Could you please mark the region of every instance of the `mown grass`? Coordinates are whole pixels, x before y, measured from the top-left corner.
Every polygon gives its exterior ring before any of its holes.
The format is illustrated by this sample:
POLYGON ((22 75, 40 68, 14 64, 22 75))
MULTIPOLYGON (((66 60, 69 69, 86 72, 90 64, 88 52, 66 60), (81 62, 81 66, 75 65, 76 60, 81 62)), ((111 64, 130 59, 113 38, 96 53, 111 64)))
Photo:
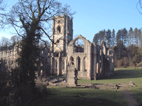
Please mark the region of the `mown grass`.
MULTIPOLYGON (((125 98, 123 92, 120 91, 121 88, 117 90, 104 90, 88 88, 73 88, 59 87, 55 87, 53 88, 48 88, 53 95, 47 96, 39 106, 77 106, 82 105, 80 106, 85 106, 87 105, 92 106, 95 104, 97 104, 97 106, 106 106, 108 102, 109 104, 109 106, 113 105, 114 106, 116 105, 127 106, 127 103, 125 98), (97 98, 106 99, 102 101, 97 99, 97 98), (111 100, 112 102, 111 103, 108 101, 106 102, 106 100, 111 100), (114 104, 116 103, 120 103, 118 104, 114 104), (93 101, 95 102, 92 102, 93 101)), ((142 103, 142 69, 138 68, 133 68, 129 67, 131 68, 116 68, 114 74, 115 75, 108 79, 91 80, 93 81, 81 79, 78 80, 78 83, 97 83, 104 84, 113 83, 117 84, 120 83, 122 84, 127 83, 127 84, 131 81, 132 81, 138 86, 136 87, 131 87, 129 88, 131 91, 134 97, 135 97, 139 104, 142 103)))
POLYGON ((112 76, 109 78, 104 79, 92 80, 79 79, 78 82, 79 83, 99 83, 103 84, 110 83, 117 83, 115 84, 120 83, 130 83, 128 82, 133 81, 139 84, 141 83, 137 82, 138 80, 142 79, 142 69, 140 68, 133 68, 129 67, 131 68, 115 68, 114 75, 115 76, 112 76))
POLYGON ((118 83, 123 84, 129 84, 130 81, 133 81, 137 87, 129 87, 128 89, 130 90, 134 97, 138 102, 140 105, 142 102, 142 68, 138 68, 131 67, 127 68, 115 68, 114 74, 115 75, 108 79, 101 79, 94 81, 96 80, 92 80, 92 81, 81 79, 77 81, 80 83, 98 83, 102 84, 111 83, 120 84, 118 83))

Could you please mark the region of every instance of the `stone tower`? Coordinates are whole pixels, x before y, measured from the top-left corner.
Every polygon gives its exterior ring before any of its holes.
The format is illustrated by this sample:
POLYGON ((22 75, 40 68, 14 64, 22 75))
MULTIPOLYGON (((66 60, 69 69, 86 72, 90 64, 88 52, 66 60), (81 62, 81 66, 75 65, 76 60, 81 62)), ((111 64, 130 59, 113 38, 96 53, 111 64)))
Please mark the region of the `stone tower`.
POLYGON ((63 56, 67 55, 66 54, 66 50, 69 43, 73 38, 73 27, 72 18, 68 17, 70 16, 64 15, 60 15, 62 16, 55 16, 53 20, 52 29, 52 38, 54 42, 55 43, 51 42, 50 51, 51 49, 52 53, 58 53, 56 54, 63 53, 62 57, 63 56))

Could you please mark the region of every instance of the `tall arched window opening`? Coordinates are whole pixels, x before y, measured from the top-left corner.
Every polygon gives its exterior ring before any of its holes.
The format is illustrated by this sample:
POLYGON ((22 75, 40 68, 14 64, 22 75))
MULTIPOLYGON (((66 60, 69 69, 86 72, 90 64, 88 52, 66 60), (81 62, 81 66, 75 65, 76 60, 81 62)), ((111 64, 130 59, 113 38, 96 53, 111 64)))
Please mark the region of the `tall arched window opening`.
POLYGON ((83 65, 84 69, 82 70, 87 71, 87 66, 86 61, 86 57, 84 57, 83 61, 83 65))
POLYGON ((61 27, 59 25, 57 28, 57 32, 60 33, 61 31, 61 27))
POLYGON ((77 57, 77 70, 80 71, 80 64, 81 60, 80 62, 80 57, 77 57))
POLYGON ((77 39, 74 44, 74 52, 84 52, 84 41, 81 39, 77 39))

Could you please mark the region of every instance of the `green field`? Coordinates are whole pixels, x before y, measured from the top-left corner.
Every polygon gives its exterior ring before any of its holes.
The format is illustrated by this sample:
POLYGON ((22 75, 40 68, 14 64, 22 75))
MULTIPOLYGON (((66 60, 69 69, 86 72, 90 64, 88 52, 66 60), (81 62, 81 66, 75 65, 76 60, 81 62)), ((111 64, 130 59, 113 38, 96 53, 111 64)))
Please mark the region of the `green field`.
MULTIPOLYGON (((81 105, 82 106, 87 106, 85 105, 94 106, 96 103, 96 106, 107 106, 107 102, 109 106, 128 106, 127 103, 127 102, 122 91, 121 92, 121 87, 117 90, 104 90, 89 88, 73 88, 59 87, 55 87, 53 88, 48 88, 47 90, 51 92, 52 95, 49 95, 44 98, 38 106, 77 106, 81 105), (108 100, 110 101, 107 101, 108 100)), ((127 84, 131 81, 132 81, 138 86, 136 87, 130 87, 128 88, 131 92, 136 100, 137 100, 139 104, 142 103, 142 99, 141 101, 142 95, 142 69, 138 68, 116 68, 115 71, 115 75, 108 79, 104 79, 94 80, 90 81, 90 80, 79 79, 78 82, 79 83, 95 83, 106 84, 110 83, 121 84, 127 84)))
POLYGON ((127 83, 131 81, 133 81, 138 84, 140 84, 141 81, 139 80, 142 79, 142 69, 138 68, 115 68, 114 75, 114 76, 109 77, 111 78, 105 79, 91 80, 92 81, 88 80, 80 79, 79 78, 78 83, 103 83, 101 84, 110 83, 117 83, 115 84, 120 83, 127 83))

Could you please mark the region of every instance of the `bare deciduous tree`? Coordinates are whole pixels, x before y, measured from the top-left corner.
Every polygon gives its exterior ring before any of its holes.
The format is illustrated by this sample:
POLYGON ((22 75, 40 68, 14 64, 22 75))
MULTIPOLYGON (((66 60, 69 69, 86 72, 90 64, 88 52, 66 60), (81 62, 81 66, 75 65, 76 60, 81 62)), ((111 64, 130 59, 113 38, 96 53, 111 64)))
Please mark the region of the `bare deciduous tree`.
POLYGON ((5 47, 10 45, 10 40, 9 39, 5 37, 1 37, 0 42, 1 47, 2 46, 6 46, 5 47))
POLYGON ((10 41, 12 46, 14 46, 17 42, 21 40, 21 37, 16 35, 12 35, 14 36, 11 36, 10 41))
POLYGON ((43 34, 45 34, 50 40, 50 36, 45 30, 48 25, 48 24, 52 19, 53 21, 54 16, 59 15, 70 15, 71 17, 72 13, 70 11, 69 6, 65 5, 63 8, 61 5, 61 3, 54 0, 19 0, 19 2, 13 6, 10 12, 9 18, 8 18, 10 23, 14 28, 20 37, 21 35, 24 39, 24 37, 30 34, 31 36, 33 33, 38 35, 35 35, 40 39, 43 34), (39 35, 40 33, 40 37, 39 35))
POLYGON ((4 28, 4 27, 6 20, 6 16, 5 9, 6 7, 3 1, 4 0, 0 0, 0 27, 3 28, 4 28))
POLYGON ((139 11, 140 14, 142 14, 141 10, 142 8, 142 1, 140 0, 138 0, 138 2, 136 6, 138 11, 139 11))
POLYGON ((13 27, 14 28, 18 35, 22 37, 22 46, 20 55, 20 59, 18 59, 19 65, 19 84, 24 85, 30 85, 32 90, 32 94, 34 94, 33 89, 35 86, 35 81, 34 83, 35 76, 35 72, 37 69, 35 66, 36 60, 39 56, 39 50, 38 45, 40 40, 44 33, 51 41, 53 41, 50 39, 50 35, 47 33, 46 28, 49 22, 54 19, 54 16, 63 14, 64 15, 72 15, 71 12, 71 11, 67 5, 64 7, 61 6, 61 3, 54 0, 19 0, 19 2, 13 6, 8 17, 8 21, 13 27))

